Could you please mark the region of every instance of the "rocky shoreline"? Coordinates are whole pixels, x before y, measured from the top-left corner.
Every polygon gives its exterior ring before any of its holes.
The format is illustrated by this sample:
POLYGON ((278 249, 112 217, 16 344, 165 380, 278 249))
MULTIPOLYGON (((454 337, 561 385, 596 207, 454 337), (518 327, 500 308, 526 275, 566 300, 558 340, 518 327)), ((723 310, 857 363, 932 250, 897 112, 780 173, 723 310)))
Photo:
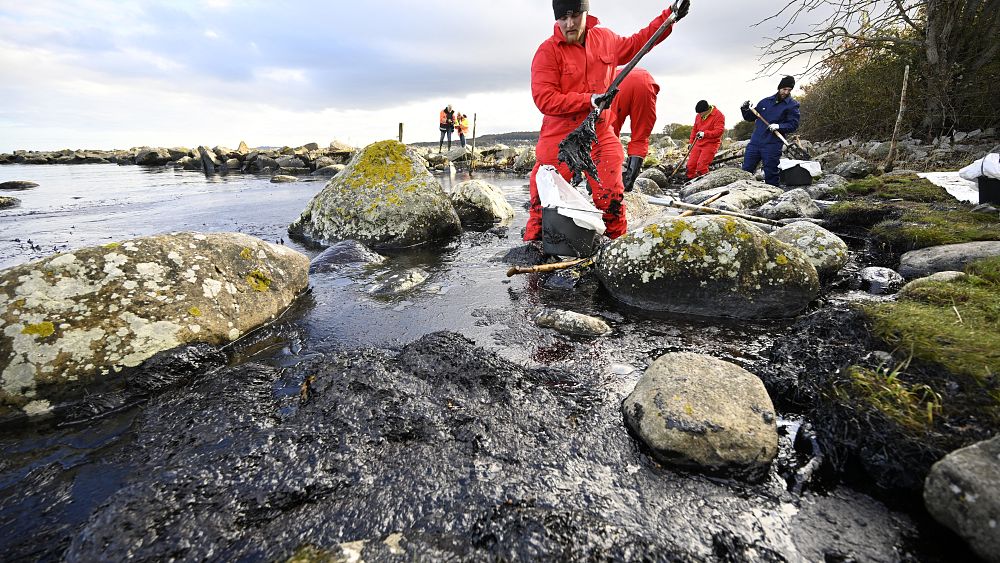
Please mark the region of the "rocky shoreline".
MULTIPOLYGON (((632 232, 600 247, 593 266, 546 277, 541 284, 597 284, 617 302, 647 312, 747 319, 796 318, 789 337, 774 344, 768 366, 754 373, 704 354, 665 354, 648 368, 621 406, 619 424, 661 465, 754 483, 778 460, 776 407, 815 422, 813 461, 800 467, 799 490, 822 472, 848 481, 857 471, 883 492, 923 492, 928 511, 988 560, 995 550, 997 460, 990 439, 1000 428, 1000 329, 1000 210, 957 202, 941 189, 905 170, 868 177, 878 170, 865 158, 878 158, 876 145, 815 146, 810 147, 835 170, 803 189, 775 189, 734 168, 722 168, 680 189, 671 183, 665 166, 651 163, 626 203, 632 232), (714 215, 688 217, 643 204, 646 196, 666 193, 689 204, 707 203, 723 213, 738 212, 761 221, 714 215), (858 291, 857 302, 829 302, 832 289, 858 291)), ((0 304, 6 328, 0 351, 15 359, 4 369, 3 413, 41 418, 62 401, 69 416, 98 416, 129 402, 125 397, 159 393, 153 365, 178 345, 200 342, 221 346, 266 323, 291 303, 306 285, 303 256, 249 237, 227 234, 219 257, 198 246, 207 235, 185 233, 65 253, 0 272, 0 304), (88 376, 115 372, 133 367, 124 383, 133 393, 101 395, 88 376), (95 339, 111 346, 93 359, 69 361, 60 351, 85 349, 95 339), (236 325, 242 310, 258 313, 248 324, 236 325), (107 311, 113 326, 87 324, 107 311), (149 315, 163 303, 163 318, 149 315)), ((331 252, 313 261, 310 273, 382 260, 374 253, 440 245, 469 231, 497 237, 514 213, 500 191, 485 183, 464 182, 446 194, 428 170, 443 170, 472 156, 465 148, 441 155, 386 141, 363 148, 308 146, 270 151, 200 147, 196 150, 143 149, 117 156, 125 163, 186 168, 210 173, 251 172, 334 176, 289 228, 289 235, 331 252)), ((302 373, 303 407, 278 425, 263 399, 254 414, 249 396, 219 409, 243 408, 255 451, 280 466, 309 449, 292 437, 294 418, 304 418, 310 427, 330 422, 324 415, 342 395, 358 409, 397 394, 370 420, 376 440, 438 448, 435 428, 448 427, 455 439, 445 441, 457 459, 475 453, 492 439, 481 417, 464 418, 437 403, 479 401, 510 407, 525 401, 523 383, 552 374, 525 372, 486 355, 455 334, 435 332, 396 355, 369 359, 398 384, 387 389, 345 357, 333 362, 352 375, 345 383, 324 368, 318 381, 302 373), (414 411, 403 405, 428 401, 427 386, 438 401, 414 411), (335 390, 310 404, 310 389, 335 390)), ((101 535, 111 529, 146 530, 142 506, 167 495, 173 507, 161 530, 178 542, 185 540, 187 519, 211 522, 216 540, 244 533, 240 523, 261 510, 269 526, 279 514, 316 502, 350 515, 359 510, 339 491, 360 485, 367 495, 379 496, 335 454, 317 456, 315 472, 290 471, 297 484, 278 490, 266 481, 271 465, 249 463, 249 496, 264 504, 252 510, 224 500, 239 451, 199 450, 215 433, 192 434, 185 457, 203 455, 217 470, 207 489, 195 488, 201 466, 180 462, 174 470, 119 492, 73 541, 68 553, 87 559, 128 552, 142 537, 101 535), (188 506, 222 506, 218 518, 188 506)), ((539 327, 607 339, 612 327, 567 311, 548 311, 535 319, 539 327)), ((373 285, 371 293, 383 298, 421 290, 429 276, 413 268, 373 285)), ((484 150, 484 165, 528 170, 535 163, 531 148, 484 150)), ((553 261, 528 247, 518 247, 500 259, 526 266, 553 261)), ((483 543, 427 553, 498 554, 483 543)), ((419 519, 392 501, 383 505, 394 521, 419 519)), ((940 159, 974 157, 979 145, 939 153, 940 159)), ((249 365, 245 369, 266 395, 268 372, 249 365)), ((509 427, 542 431, 527 413, 509 427)), ((21 163, 48 164, 49 157, 20 155, 21 163)), ((330 440, 332 435, 320 427, 305 440, 330 440)), ((361 447, 351 449, 381 462, 391 459, 361 447)), ((577 522, 568 540, 588 533, 588 524, 577 522)), ((56 156, 82 163, 98 153, 56 156)), ((151 445, 151 459, 176 455, 151 445)), ((212 544, 199 544, 191 554, 210 553, 212 544)), ((406 500, 420 495, 419 489, 399 492, 406 500)), ((404 468, 379 474, 390 482, 404 468)), ((534 507, 513 503, 515 516, 534 507)), ((671 150, 660 146, 653 158, 668 157, 671 150)), ((357 418, 349 415, 336 423, 351 427, 357 418)), ((617 548, 598 553, 627 559, 617 548)), ((149 556, 163 555, 162 545, 149 547, 149 556)), ((288 538, 281 551, 303 546, 288 538)), ((367 538, 379 531, 360 525, 367 538)), ((493 503, 490 491, 474 489, 493 503)), ((154 405, 174 400, 165 394, 154 405)))

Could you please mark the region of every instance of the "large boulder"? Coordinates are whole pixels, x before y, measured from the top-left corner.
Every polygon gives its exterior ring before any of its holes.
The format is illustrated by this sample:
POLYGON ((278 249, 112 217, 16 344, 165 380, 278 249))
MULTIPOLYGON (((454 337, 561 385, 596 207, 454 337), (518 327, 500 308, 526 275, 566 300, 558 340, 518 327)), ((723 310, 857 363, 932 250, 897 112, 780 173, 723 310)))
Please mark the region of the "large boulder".
POLYGON ((926 479, 923 496, 927 510, 936 520, 962 537, 976 553, 986 561, 994 563, 1000 562, 1000 436, 989 440, 952 452, 933 466, 926 479))
POLYGON ((871 175, 874 171, 874 166, 866 160, 862 159, 857 159, 853 160, 849 160, 838 165, 833 168, 832 173, 848 179, 862 179, 871 175))
POLYGON ((639 178, 646 178, 655 182, 661 191, 669 190, 671 187, 670 181, 666 174, 660 169, 656 167, 649 167, 640 173, 639 178))
POLYGON ((445 157, 451 162, 463 162, 469 160, 471 157, 471 147, 457 146, 445 153, 445 157))
POLYGON ((146 166, 160 166, 164 165, 172 159, 170 151, 164 148, 147 148, 140 149, 135 158, 135 164, 146 166))
POLYGON ((761 380, 739 366, 705 355, 684 352, 665 354, 649 366, 621 407, 626 426, 633 435, 648 446, 654 458, 665 464, 710 472, 757 478, 763 477, 778 451, 775 410, 761 380))
POLYGON ((807 221, 798 221, 775 230, 772 234, 774 238, 797 248, 803 252, 816 269, 818 274, 825 277, 835 274, 847 263, 849 257, 847 244, 835 234, 820 226, 807 221))
POLYGON ((517 170, 528 171, 534 167, 537 161, 536 151, 534 147, 528 147, 519 151, 514 163, 514 165, 517 170))
POLYGON ((481 180, 470 180, 456 185, 450 195, 451 200, 463 226, 470 228, 489 228, 498 223, 508 223, 514 216, 514 209, 507 201, 501 189, 481 180))
MULTIPOLYGON (((649 203, 647 197, 640 192, 634 190, 624 194, 624 200, 626 215, 626 221, 629 229, 634 229, 644 225, 654 220, 664 213, 664 207, 649 203)), ((651 180, 644 180, 655 184, 651 180)))
POLYGON ((813 218, 821 216, 821 211, 807 191, 801 188, 797 188, 788 191, 761 206, 758 213, 765 218, 775 220, 797 218, 813 218))
POLYGON ((785 193, 783 189, 754 180, 739 180, 728 185, 699 192, 683 199, 687 203, 699 205, 721 192, 728 191, 729 193, 710 204, 711 207, 725 210, 742 212, 752 208, 756 208, 785 193))
POLYGON ((91 386, 105 382, 113 373, 138 365, 156 353, 193 342, 224 344, 273 319, 308 285, 309 259, 296 251, 239 233, 179 233, 141 238, 63 253, 0 272, 0 356, 4 363, 0 393, 0 418, 17 413, 42 414, 63 401, 79 397, 91 386))
POLYGON ((1000 241, 978 241, 973 242, 936 246, 907 252, 902 255, 898 272, 907 279, 913 279, 944 271, 961 271, 971 262, 984 258, 1000 256, 1000 241))
POLYGON ((596 256, 596 272, 602 283, 614 297, 627 304, 646 310, 744 318, 770 318, 794 316, 803 310, 819 291, 818 275, 815 268, 801 251, 768 235, 744 220, 721 216, 670 217, 629 233, 602 247, 596 256))
POLYGON ((289 228, 290 234, 317 242, 333 242, 352 239, 376 250, 407 247, 426 243, 459 234, 461 230, 460 220, 450 200, 439 183, 427 170, 419 156, 397 141, 383 141, 370 145, 356 154, 344 170, 330 181, 309 203, 301 215, 289 228))
POLYGON ((217 155, 212 150, 205 146, 199 146, 197 150, 200 156, 202 168, 206 173, 215 173, 222 164, 217 155))
POLYGON ((725 167, 711 171, 707 174, 696 179, 687 184, 680 192, 681 198, 686 198, 697 193, 725 186, 741 180, 753 180, 753 174, 738 168, 725 167))

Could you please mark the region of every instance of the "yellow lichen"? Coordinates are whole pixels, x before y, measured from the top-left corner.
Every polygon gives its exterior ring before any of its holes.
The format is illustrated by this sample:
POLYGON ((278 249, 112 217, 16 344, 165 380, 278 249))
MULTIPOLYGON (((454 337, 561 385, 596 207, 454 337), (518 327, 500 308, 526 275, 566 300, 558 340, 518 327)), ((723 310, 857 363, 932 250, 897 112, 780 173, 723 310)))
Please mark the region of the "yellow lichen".
POLYGON ((378 186, 382 188, 392 188, 394 183, 402 184, 411 181, 414 177, 413 167, 406 155, 406 146, 398 141, 388 140, 376 143, 367 147, 355 163, 350 177, 346 178, 343 183, 348 187, 357 188, 378 186))
POLYGON ((267 275, 267 274, 260 270, 251 271, 246 278, 247 283, 255 290, 261 292, 268 291, 272 280, 267 275))
POLYGON ((192 317, 198 317, 202 316, 202 314, 201 310, 197 307, 191 307, 188 311, 192 317))
POLYGON ((26 326, 21 332, 26 335, 32 335, 39 336, 44 338, 50 336, 55 333, 55 328, 52 322, 45 321, 41 323, 26 326))
POLYGON ((776 256, 775 261, 778 265, 787 265, 789 262, 788 258, 783 254, 780 254, 776 256))
POLYGON ((102 248, 109 249, 113 249, 117 248, 121 246, 121 243, 116 242, 112 242, 102 246, 104 247, 102 248))
POLYGON ((240 257, 244 259, 248 260, 252 258, 252 253, 251 249, 247 248, 243 248, 243 249, 240 254, 240 257))

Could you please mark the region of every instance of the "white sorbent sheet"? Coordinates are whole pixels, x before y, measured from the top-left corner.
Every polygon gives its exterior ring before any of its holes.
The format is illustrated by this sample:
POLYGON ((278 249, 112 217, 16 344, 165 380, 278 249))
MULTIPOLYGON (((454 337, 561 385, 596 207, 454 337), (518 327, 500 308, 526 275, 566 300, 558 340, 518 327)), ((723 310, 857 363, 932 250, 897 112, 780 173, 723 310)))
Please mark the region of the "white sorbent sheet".
POLYGON ((939 186, 944 188, 949 194, 959 200, 975 204, 979 204, 979 193, 977 183, 966 180, 960 177, 958 171, 954 172, 937 172, 919 173, 918 176, 926 179, 939 186))

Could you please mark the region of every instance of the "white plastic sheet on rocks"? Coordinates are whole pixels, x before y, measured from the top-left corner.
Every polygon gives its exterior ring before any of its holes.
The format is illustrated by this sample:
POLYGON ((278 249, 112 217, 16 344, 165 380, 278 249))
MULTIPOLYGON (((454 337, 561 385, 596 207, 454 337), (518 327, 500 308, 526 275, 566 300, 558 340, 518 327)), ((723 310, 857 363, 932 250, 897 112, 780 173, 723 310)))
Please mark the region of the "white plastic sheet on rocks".
POLYGON ((589 198, 574 188, 562 177, 554 166, 546 165, 539 168, 536 177, 536 182, 542 206, 556 208, 559 214, 572 219, 577 226, 595 231, 599 234, 603 234, 606 229, 602 218, 603 212, 596 208, 589 198))
POLYGON ((984 176, 996 179, 1000 179, 1000 154, 996 153, 991 153, 982 158, 963 168, 959 171, 959 175, 964 179, 971 181, 975 181, 980 177, 984 176))
POLYGON ((820 163, 816 161, 798 160, 781 158, 778 166, 779 170, 785 170, 798 165, 807 170, 814 179, 822 177, 822 168, 820 163))

